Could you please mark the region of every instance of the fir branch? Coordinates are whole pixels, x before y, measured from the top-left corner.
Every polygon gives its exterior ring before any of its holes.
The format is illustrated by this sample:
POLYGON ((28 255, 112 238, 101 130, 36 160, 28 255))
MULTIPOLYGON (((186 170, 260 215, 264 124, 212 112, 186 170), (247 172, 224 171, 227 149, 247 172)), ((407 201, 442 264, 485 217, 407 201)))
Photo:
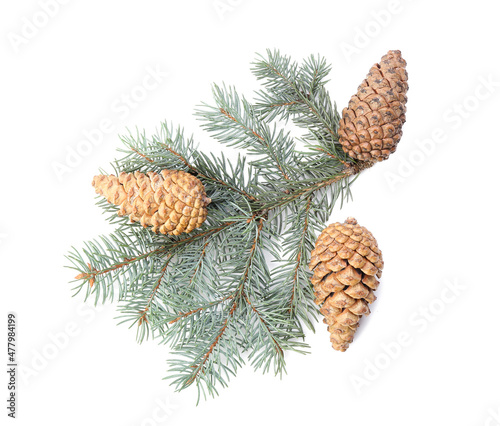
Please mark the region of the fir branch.
POLYGON ((307 204, 305 208, 304 215, 304 224, 298 243, 296 252, 297 252, 295 259, 295 266, 293 269, 292 292, 289 303, 289 312, 293 315, 297 307, 297 295, 299 282, 298 278, 299 274, 299 270, 303 267, 303 261, 305 254, 303 250, 305 246, 305 243, 309 225, 309 217, 311 206, 312 196, 309 196, 307 200, 307 204))
POLYGON ((274 366, 273 371, 275 375, 282 375, 286 370, 284 355, 286 351, 291 350, 301 353, 305 353, 306 344, 296 340, 304 337, 301 331, 290 319, 276 302, 267 303, 263 300, 258 306, 248 298, 246 302, 248 309, 247 319, 245 325, 249 330, 247 345, 250 350, 248 357, 255 369, 261 368, 264 373, 269 372, 272 363, 274 366))
POLYGON ((233 166, 225 157, 223 153, 217 159, 212 153, 210 157, 201 152, 198 160, 199 168, 193 169, 202 180, 214 182, 217 185, 241 195, 246 198, 252 203, 258 202, 256 196, 249 193, 250 189, 249 186, 256 186, 257 181, 254 179, 252 183, 245 185, 245 180, 252 180, 252 169, 247 170, 246 166, 245 159, 240 156, 237 161, 237 165, 233 166), (249 179, 245 179, 244 173, 248 171, 249 179), (224 179, 219 178, 222 175, 224 179), (204 169, 204 172, 199 171, 204 169))
POLYGON ((287 155, 293 150, 294 144, 290 137, 282 131, 277 132, 276 128, 272 129, 259 119, 253 107, 245 98, 241 98, 233 88, 220 87, 214 84, 214 98, 216 106, 212 107, 204 103, 204 108, 197 111, 197 116, 204 122, 203 127, 222 143, 241 148, 247 149, 250 154, 267 157, 270 161, 264 163, 255 161, 250 163, 270 177, 269 169, 276 169, 281 177, 288 181, 287 161, 291 157, 287 155))
MULTIPOLYGON (((215 173, 210 169, 211 163, 215 158, 210 159, 203 153, 197 152, 192 139, 185 140, 183 129, 177 128, 175 132, 165 123, 163 123, 159 134, 155 135, 150 140, 143 134, 135 138, 130 136, 123 139, 128 149, 123 151, 130 155, 115 163, 115 168, 121 171, 150 170, 153 164, 159 172, 163 169, 176 168, 180 168, 191 172, 203 181, 210 181, 236 192, 252 201, 256 201, 255 197, 239 187, 234 181, 231 183, 220 179, 219 173, 215 173), (138 161, 130 154, 135 154, 147 163, 138 161), (177 167, 169 166, 176 163, 177 167)), ((245 171, 244 164, 244 160, 238 159, 243 162, 240 166, 245 171)), ((223 162, 228 163, 225 158, 223 162)))
POLYGON ((205 305, 189 311, 183 313, 179 313, 178 317, 174 318, 173 320, 169 321, 169 324, 174 324, 179 321, 183 319, 199 312, 205 309, 213 307, 217 305, 226 301, 226 300, 234 298, 234 294, 229 294, 229 295, 220 299, 209 303, 205 305))
POLYGON ((305 198, 324 188, 337 184, 346 185, 345 179, 352 175, 352 169, 347 169, 343 172, 329 177, 323 180, 323 178, 319 179, 311 179, 295 182, 293 182, 289 185, 292 189, 285 195, 278 199, 272 200, 268 204, 264 204, 264 208, 269 210, 278 208, 297 201, 303 198, 305 198))
POLYGON ((137 132, 135 136, 130 134, 121 138, 125 147, 118 150, 126 154, 124 157, 114 162, 113 166, 115 173, 141 171, 141 172, 154 171, 159 172, 164 169, 174 170, 175 169, 189 171, 185 163, 176 155, 163 148, 166 146, 171 147, 185 159, 190 162, 197 156, 197 150, 193 138, 186 138, 183 131, 180 127, 174 128, 166 123, 162 123, 160 129, 150 138, 144 133, 137 132))
POLYGON ((270 326, 264 318, 264 314, 260 313, 252 303, 247 295, 243 292, 242 296, 251 309, 256 315, 258 319, 264 328, 268 336, 272 341, 274 345, 279 357, 282 358, 284 354, 284 350, 273 335, 270 326))
POLYGON ((138 155, 144 159, 148 162, 154 164, 154 161, 150 158, 148 157, 144 154, 139 151, 139 149, 133 146, 130 146, 130 149, 138 155))
POLYGON ((124 256, 123 261, 113 264, 103 269, 99 270, 95 269, 93 266, 89 266, 90 271, 86 273, 82 273, 78 275, 75 279, 96 279, 100 275, 106 274, 110 272, 116 271, 116 270, 130 265, 135 262, 137 262, 150 256, 156 254, 163 252, 165 248, 159 248, 146 253, 133 257, 129 258, 124 256))
POLYGON ((133 227, 131 232, 116 231, 108 237, 102 236, 97 240, 86 242, 81 254, 74 247, 67 256, 68 260, 73 264, 72 268, 80 272, 74 279, 81 281, 75 288, 77 295, 87 283, 86 299, 93 293, 95 294, 96 304, 101 294, 103 303, 108 297, 113 299, 115 284, 118 283, 119 293, 119 299, 123 298, 130 289, 139 286, 143 281, 148 280, 155 271, 157 260, 167 249, 163 246, 150 250, 151 236, 142 230, 136 231, 133 227))
POLYGON ((138 321, 140 327, 144 321, 148 323, 147 317, 147 313, 151 306, 154 301, 154 299, 157 294, 161 284, 166 272, 168 266, 170 262, 173 257, 172 253, 167 258, 163 267, 161 271, 161 274, 155 286, 152 291, 151 291, 146 304, 139 312, 141 315, 138 321))
MULTIPOLYGON (((226 380, 218 374, 214 374, 214 370, 222 370, 233 375, 235 371, 227 369, 221 357, 221 352, 226 353, 229 349, 228 345, 216 351, 223 342, 227 343, 224 337, 229 328, 237 310, 240 306, 247 282, 250 277, 250 271, 259 246, 264 220, 260 218, 255 229, 255 236, 248 251, 245 261, 245 268, 238 271, 239 275, 238 286, 232 292, 217 303, 213 301, 206 305, 189 311, 188 315, 180 314, 170 322, 174 324, 201 311, 230 299, 232 300, 230 307, 222 312, 224 318, 218 327, 208 340, 204 340, 202 346, 190 346, 191 355, 184 363, 179 360, 171 362, 172 370, 179 372, 173 376, 177 379, 173 382, 179 391, 195 382, 200 386, 206 384, 206 391, 213 396, 214 390, 214 380, 219 381, 224 387, 226 380)), ((179 343, 176 347, 185 348, 185 343, 179 343)), ((232 365, 233 369, 240 364, 238 356, 238 362, 232 365)))
POLYGON ((194 382, 201 373, 205 373, 204 367, 209 358, 213 352, 214 348, 218 345, 228 326, 228 323, 233 316, 238 304, 239 299, 235 299, 227 316, 224 320, 222 327, 219 329, 218 333, 211 343, 207 350, 204 354, 201 360, 197 365, 193 366, 193 372, 189 376, 185 382, 184 386, 188 386, 194 382))
POLYGON ((295 321, 295 326, 301 329, 301 321, 305 323, 309 329, 315 329, 310 317, 315 318, 317 309, 312 302, 314 298, 308 274, 308 256, 314 244, 314 236, 310 228, 310 222, 317 220, 313 213, 312 205, 314 197, 312 193, 298 205, 296 209, 291 211, 287 221, 288 227, 283 234, 282 245, 283 249, 282 260, 277 259, 278 264, 272 272, 273 276, 273 286, 271 290, 272 298, 282 301, 281 306, 284 314, 295 321))
POLYGON ((277 51, 267 50, 267 57, 260 56, 254 64, 252 71, 258 80, 262 80, 265 90, 257 92, 257 110, 268 120, 273 120, 277 117, 286 120, 291 117, 295 124, 307 131, 306 139, 311 140, 319 138, 330 141, 331 145, 338 141, 337 133, 339 117, 335 107, 331 103, 329 95, 325 88, 325 78, 330 71, 331 67, 327 65, 325 59, 313 56, 306 59, 301 66, 286 56, 282 55, 277 51))
POLYGON ((208 216, 203 225, 188 235, 173 236, 157 235, 135 223, 127 223, 127 217, 116 217, 118 208, 102 199, 97 203, 118 227, 112 235, 87 242, 81 252, 74 249, 67 255, 77 273, 77 292, 86 289, 86 297, 92 294, 104 301, 118 289, 120 321, 136 325, 139 342, 151 335, 171 348, 168 376, 178 391, 196 383, 199 395, 217 395, 219 385, 224 387, 245 361, 243 354, 254 368, 281 375, 285 371, 285 352, 291 350, 305 354, 303 324, 311 328, 317 311, 308 270, 308 256, 314 245, 315 233, 323 228, 334 207, 350 198, 350 186, 358 174, 373 163, 354 161, 347 156, 338 142, 337 132, 339 116, 325 87, 330 67, 323 58, 311 56, 300 64, 277 52, 268 52, 268 56, 256 62, 253 71, 265 88, 258 93, 257 105, 253 105, 232 88, 214 86, 215 106, 204 105, 196 114, 203 122, 202 127, 221 143, 245 150, 252 158, 247 162, 242 154, 232 163, 224 155, 216 156, 199 151, 192 137, 186 137, 183 130, 163 123, 158 131, 150 137, 138 132, 124 137, 124 157, 113 163, 114 173, 142 171, 182 170, 200 178, 211 201, 207 208, 208 216), (276 121, 290 119, 297 127, 308 130, 303 139, 306 151, 298 151, 291 134, 276 121), (269 257, 279 263, 270 271, 269 257))

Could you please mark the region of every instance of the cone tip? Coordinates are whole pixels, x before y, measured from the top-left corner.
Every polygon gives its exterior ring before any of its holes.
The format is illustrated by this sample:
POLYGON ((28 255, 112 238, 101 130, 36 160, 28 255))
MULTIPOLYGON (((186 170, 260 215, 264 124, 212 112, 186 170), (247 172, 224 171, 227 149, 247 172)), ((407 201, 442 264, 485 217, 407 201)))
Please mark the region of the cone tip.
POLYGON ((358 224, 356 219, 352 217, 348 217, 345 222, 349 224, 356 225, 358 224))

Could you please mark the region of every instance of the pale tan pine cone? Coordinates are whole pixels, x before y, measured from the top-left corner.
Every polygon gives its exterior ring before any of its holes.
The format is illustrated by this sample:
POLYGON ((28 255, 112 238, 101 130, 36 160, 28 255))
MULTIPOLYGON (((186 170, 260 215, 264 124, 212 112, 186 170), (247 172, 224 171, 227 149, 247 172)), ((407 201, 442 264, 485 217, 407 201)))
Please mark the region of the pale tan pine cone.
POLYGON ((321 306, 320 312, 325 316, 324 321, 328 326, 333 348, 342 352, 346 350, 352 341, 362 315, 369 315, 370 311, 369 306, 376 298, 373 292, 377 289, 384 264, 381 252, 373 235, 364 227, 360 226, 354 218, 349 218, 343 223, 334 223, 325 228, 316 241, 315 247, 311 254, 310 268, 314 273, 311 279, 314 289, 316 298, 315 303, 321 306))
POLYGON ((117 177, 113 175, 101 175, 95 176, 92 183, 97 193, 104 196, 111 203, 120 207, 118 215, 122 216, 128 215, 132 222, 139 222, 145 227, 151 227, 152 231, 164 234, 177 235, 190 232, 201 225, 207 219, 207 205, 212 201, 206 195, 204 186, 200 180, 191 174, 178 170, 163 170, 159 173, 149 172, 145 174, 140 172, 128 173, 123 172, 117 177))

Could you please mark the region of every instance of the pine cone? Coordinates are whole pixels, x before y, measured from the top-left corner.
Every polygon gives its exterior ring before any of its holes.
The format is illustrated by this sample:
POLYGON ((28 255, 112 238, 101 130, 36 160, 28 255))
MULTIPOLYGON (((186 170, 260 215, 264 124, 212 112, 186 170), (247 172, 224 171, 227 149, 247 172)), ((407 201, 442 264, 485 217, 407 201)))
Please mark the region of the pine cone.
POLYGON ((162 170, 160 174, 155 172, 141 173, 122 173, 117 177, 113 175, 101 175, 95 176, 92 183, 97 193, 104 196, 108 202, 121 207, 118 213, 119 216, 129 215, 132 222, 140 222, 144 227, 152 226, 152 232, 165 234, 178 235, 184 232, 188 233, 202 224, 207 216, 206 206, 212 201, 207 196, 202 182, 194 176, 179 170, 162 170))
POLYGON ((310 269, 314 271, 311 281, 314 287, 316 299, 315 303, 322 306, 320 311, 325 317, 324 322, 328 325, 333 349, 344 352, 352 341, 360 319, 362 315, 369 315, 370 311, 368 304, 372 303, 376 298, 373 291, 377 289, 383 266, 382 254, 373 235, 365 228, 358 225, 356 219, 348 218, 344 224, 338 223, 331 224, 321 233, 311 254, 310 269))
POLYGON ((339 125, 339 142, 344 150, 349 156, 358 160, 373 162, 385 160, 395 151, 402 134, 402 127, 406 119, 405 115, 407 98, 406 94, 408 89, 406 63, 399 50, 393 50, 384 55, 379 63, 373 65, 365 79, 358 88, 357 94, 352 96, 347 108, 344 108, 339 125))

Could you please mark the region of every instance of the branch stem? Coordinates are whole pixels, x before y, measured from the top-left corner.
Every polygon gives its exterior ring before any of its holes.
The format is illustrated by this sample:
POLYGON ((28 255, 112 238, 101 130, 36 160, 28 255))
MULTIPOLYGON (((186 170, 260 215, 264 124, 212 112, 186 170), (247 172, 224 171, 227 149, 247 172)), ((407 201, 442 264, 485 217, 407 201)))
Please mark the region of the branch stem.
POLYGON ((239 286, 235 292, 230 295, 234 297, 234 301, 229 312, 222 325, 217 335, 204 355, 199 364, 195 367, 193 372, 186 384, 186 386, 190 385, 198 376, 203 370, 203 368, 216 346, 218 345, 228 326, 228 322, 232 318, 240 300, 244 294, 244 290, 245 284, 248 278, 248 274, 257 248, 264 222, 263 218, 260 218, 256 236, 251 247, 247 262, 246 267, 242 275, 242 278, 239 286))

